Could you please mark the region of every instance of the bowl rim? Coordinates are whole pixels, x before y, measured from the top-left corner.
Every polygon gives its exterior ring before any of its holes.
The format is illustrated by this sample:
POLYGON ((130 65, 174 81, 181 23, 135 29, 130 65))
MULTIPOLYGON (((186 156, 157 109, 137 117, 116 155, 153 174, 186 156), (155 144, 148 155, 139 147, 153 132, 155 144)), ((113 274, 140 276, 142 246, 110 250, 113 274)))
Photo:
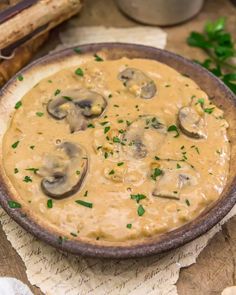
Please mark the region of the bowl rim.
MULTIPOLYGON (((8 201, 11 200, 7 187, 3 180, 2 175, 0 175, 0 203, 9 216, 27 231, 37 238, 56 248, 73 254, 93 257, 110 258, 124 258, 139 257, 162 253, 179 247, 191 241, 210 230, 216 224, 232 209, 236 202, 236 187, 232 184, 236 183, 236 175, 234 178, 224 198, 220 198, 208 211, 201 214, 194 220, 176 229, 162 235, 162 240, 151 239, 146 242, 129 246, 108 246, 96 244, 75 240, 62 240, 53 232, 46 229, 32 219, 28 218, 21 209, 13 209, 8 206, 8 201)), ((0 91, 0 100, 15 81, 18 76, 25 73, 36 65, 42 65, 48 62, 52 62, 62 58, 69 58, 76 54, 74 49, 80 47, 82 55, 95 53, 105 49, 122 50, 135 50, 140 53, 145 51, 147 56, 163 56, 171 58, 178 62, 186 65, 200 74, 203 73, 209 77, 226 95, 232 102, 236 109, 236 97, 225 84, 211 73, 202 67, 179 55, 168 51, 148 46, 134 44, 113 42, 111 43, 100 43, 75 46, 52 53, 38 59, 28 65, 21 70, 8 81, 0 91)))

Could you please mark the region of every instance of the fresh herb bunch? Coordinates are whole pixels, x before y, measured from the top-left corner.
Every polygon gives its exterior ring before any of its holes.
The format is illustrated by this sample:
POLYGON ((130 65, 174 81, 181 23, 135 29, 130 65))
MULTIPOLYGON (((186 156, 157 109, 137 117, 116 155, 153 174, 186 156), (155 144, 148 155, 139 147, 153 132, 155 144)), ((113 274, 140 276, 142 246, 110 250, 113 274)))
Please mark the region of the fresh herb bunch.
POLYGON ((205 59, 203 62, 195 61, 196 62, 210 71, 219 78, 236 94, 236 65, 233 65, 231 59, 236 56, 236 51, 232 37, 230 33, 225 30, 226 18, 222 17, 213 22, 210 21, 206 23, 203 33, 195 32, 191 32, 187 40, 188 45, 195 47, 201 48, 208 54, 209 58, 205 59))

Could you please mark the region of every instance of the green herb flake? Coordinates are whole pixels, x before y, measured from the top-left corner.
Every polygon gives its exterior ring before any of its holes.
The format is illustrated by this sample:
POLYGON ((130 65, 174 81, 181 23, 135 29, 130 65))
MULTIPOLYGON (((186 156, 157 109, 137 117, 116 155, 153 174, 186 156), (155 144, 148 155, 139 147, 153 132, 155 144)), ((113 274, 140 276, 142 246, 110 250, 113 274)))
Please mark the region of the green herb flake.
POLYGON ((206 113, 211 114, 215 108, 213 107, 211 108, 205 108, 204 111, 206 113))
POLYGON ((181 168, 181 165, 178 163, 177 162, 176 168, 179 169, 181 168))
POLYGON ((176 132, 176 135, 174 136, 175 138, 179 136, 179 132, 177 126, 176 125, 172 125, 168 127, 167 131, 170 132, 176 132))
POLYGON ((78 204, 79 204, 88 208, 93 208, 93 203, 88 202, 81 200, 78 200, 74 201, 78 204))
POLYGON ((88 190, 86 190, 84 194, 84 197, 87 197, 88 193, 88 190))
POLYGON ((205 101, 204 98, 201 98, 197 100, 197 104, 198 103, 203 107, 205 101))
POLYGON ((103 121, 105 122, 101 122, 100 125, 103 126, 109 123, 109 121, 103 121))
POLYGON ((18 168, 14 168, 14 172, 16 175, 19 171, 18 168))
POLYGON ((119 138, 117 137, 113 137, 113 142, 116 143, 120 143, 121 142, 119 138))
POLYGON ((131 122, 127 120, 126 121, 127 126, 130 126, 131 124, 131 122))
POLYGON ((28 168, 24 170, 28 171, 32 171, 35 175, 39 169, 37 168, 28 168))
POLYGON ((21 74, 20 73, 17 77, 18 81, 23 81, 24 79, 23 75, 21 74))
POLYGON ((18 147, 16 146, 18 146, 20 141, 16 141, 16 142, 11 145, 11 147, 14 149, 18 147))
POLYGON ((52 199, 48 199, 47 202, 47 207, 51 209, 52 207, 53 209, 53 200, 52 199))
POLYGON ((74 47, 74 52, 78 54, 81 54, 82 52, 81 48, 77 47, 75 49, 74 47))
POLYGON ((117 108, 119 108, 119 105, 115 104, 113 106, 117 108))
POLYGON ((58 238, 58 242, 60 245, 67 240, 69 239, 67 237, 59 236, 58 238))
POLYGON ((114 175, 115 173, 116 172, 112 169, 109 173, 109 175, 114 175))
POLYGON ((8 206, 11 208, 21 208, 22 207, 21 204, 15 201, 9 200, 8 202, 8 206))
POLYGON ((73 99, 71 97, 67 96, 62 96, 65 100, 69 101, 73 101, 73 99))
POLYGON ((22 105, 22 103, 23 102, 19 101, 15 104, 15 109, 19 109, 22 105))
POLYGON ((121 119, 120 119, 116 121, 119 123, 123 123, 125 121, 121 119))
POLYGON ((77 237, 77 234, 72 232, 69 234, 74 237, 77 237))
POLYGON ((157 178, 157 177, 162 175, 163 173, 163 171, 161 169, 157 168, 156 167, 153 171, 152 175, 151 173, 151 177, 155 182, 157 178))
POLYGON ((25 176, 23 180, 23 181, 27 183, 32 182, 32 180, 29 176, 25 176))
POLYGON ((35 147, 34 145, 31 145, 30 148, 31 149, 33 150, 35 147))
POLYGON ((125 226, 129 229, 133 228, 132 227, 132 224, 128 224, 125 226))
POLYGON ((157 156, 155 156, 155 160, 159 160, 161 159, 157 156))
POLYGON ((81 68, 77 68, 75 72, 76 75, 83 77, 84 75, 84 73, 82 69, 81 68))
POLYGON ((54 93, 55 97, 56 96, 61 93, 61 90, 60 89, 56 89, 56 91, 54 93))
POLYGON ((110 94, 109 93, 108 98, 112 98, 112 94, 110 94))
POLYGON ((89 128, 95 128, 94 124, 90 123, 86 126, 89 128))
POLYGON ((52 80, 48 80, 48 83, 52 83, 52 80))
POLYGON ((95 61, 100 62, 104 61, 103 60, 101 57, 96 54, 94 54, 95 60, 95 61))
POLYGON ((104 129, 104 134, 106 134, 110 129, 109 125, 108 127, 107 125, 104 129))
POLYGON ((185 201, 188 207, 189 205, 190 207, 190 202, 187 198, 185 201))
POLYGON ((145 210, 143 206, 141 205, 139 205, 137 211, 137 212, 139 216, 143 216, 145 212, 145 210))
POLYGON ((76 170, 76 175, 80 175, 81 172, 78 170, 76 170))
POLYGON ((136 200, 136 201, 138 204, 141 200, 146 198, 147 197, 143 194, 132 194, 130 195, 132 200, 136 200))
POLYGON ((108 153, 106 151, 104 154, 104 158, 107 159, 108 157, 108 153))
POLYGON ((36 115, 39 117, 41 117, 45 114, 42 112, 36 112, 36 115))
POLYGON ((120 162, 116 164, 118 165, 116 166, 120 166, 124 165, 124 162, 120 162))

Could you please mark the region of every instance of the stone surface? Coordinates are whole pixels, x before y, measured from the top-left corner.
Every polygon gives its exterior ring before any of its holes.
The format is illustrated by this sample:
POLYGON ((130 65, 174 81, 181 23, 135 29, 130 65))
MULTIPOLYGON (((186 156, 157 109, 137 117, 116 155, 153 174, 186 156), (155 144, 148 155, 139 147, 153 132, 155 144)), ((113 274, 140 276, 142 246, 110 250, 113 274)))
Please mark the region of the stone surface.
MULTIPOLYGON (((197 259, 197 263, 185 269, 181 270, 179 279, 177 284, 179 295, 220 295, 223 289, 228 286, 236 285, 236 217, 234 217, 223 226, 223 230, 214 237, 197 259)), ((220 16, 227 16, 227 26, 236 39, 236 8, 227 0, 207 0, 200 14, 190 21, 177 26, 163 28, 168 34, 168 40, 167 49, 175 52, 192 59, 201 59, 205 57, 200 50, 193 48, 187 46, 185 41, 190 31, 194 30, 198 31, 202 30, 205 22, 209 19, 215 19, 220 16)), ((87 0, 84 9, 79 16, 75 17, 67 23, 62 25, 54 31, 50 39, 50 43, 46 44, 37 56, 43 55, 53 48, 58 42, 58 31, 67 26, 81 25, 85 26, 90 25, 101 25, 119 27, 126 27, 138 25, 123 15, 117 8, 113 0, 87 0)), ((11 276, 21 280, 28 284, 35 295, 42 295, 39 289, 30 285, 27 279, 25 267, 19 256, 7 240, 0 226, 0 276, 11 276)))

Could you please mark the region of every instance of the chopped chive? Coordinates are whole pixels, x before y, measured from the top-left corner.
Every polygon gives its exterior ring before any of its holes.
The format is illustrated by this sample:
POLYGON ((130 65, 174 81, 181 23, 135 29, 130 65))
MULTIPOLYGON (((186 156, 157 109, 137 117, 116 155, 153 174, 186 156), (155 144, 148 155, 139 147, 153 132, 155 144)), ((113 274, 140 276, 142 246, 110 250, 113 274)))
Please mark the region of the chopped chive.
POLYGON ((110 122, 107 121, 103 121, 105 122, 101 122, 100 125, 103 126, 107 124, 108 123, 110 122))
POLYGON ((23 180, 24 182, 29 183, 27 182, 32 182, 32 180, 29 176, 25 176, 23 180))
POLYGON ((72 232, 71 231, 70 235, 76 237, 77 237, 77 234, 72 232))
POLYGON ((128 224, 125 226, 129 229, 133 228, 132 227, 132 224, 128 224))
POLYGON ((21 204, 15 201, 9 200, 8 202, 8 206, 11 208, 21 208, 21 204))
POLYGON ((48 208, 52 208, 53 207, 53 203, 52 199, 48 199, 47 202, 47 206, 48 208))
POLYGON ((17 142, 13 143, 11 147, 14 149, 17 148, 18 145, 20 141, 15 141, 17 142))
POLYGON ((41 117, 45 114, 42 112, 36 112, 36 115, 39 117, 41 117))
POLYGON ((145 213, 145 210, 142 205, 139 205, 138 209, 137 210, 138 215, 141 216, 145 213))
POLYGON ((93 204, 89 202, 86 202, 82 200, 78 200, 74 201, 78 204, 79 204, 86 207, 91 208, 93 207, 93 204))
POLYGON ((59 93, 60 95, 61 90, 59 89, 57 89, 54 93, 54 94, 56 97, 59 93))
POLYGON ((36 174, 39 169, 37 168, 28 168, 24 170, 31 171, 35 174, 36 174))
POLYGON ((113 106, 118 108, 119 106, 120 105, 114 104, 113 106))
POLYGON ((95 60, 95 61, 100 62, 104 60, 99 56, 96 54, 94 54, 95 60))
POLYGON ((62 96, 63 98, 69 101, 72 101, 73 99, 71 97, 67 96, 62 96))
POLYGON ((17 78, 19 81, 23 81, 24 78, 22 74, 19 74, 17 77, 17 78))
POLYGON ((81 68, 77 68, 79 69, 76 69, 75 74, 83 77, 84 75, 84 73, 82 69, 81 68))
POLYGON ((118 164, 117 162, 117 166, 121 166, 125 163, 123 162, 119 162, 118 164))
POLYGON ((22 105, 22 103, 23 102, 20 101, 16 102, 15 107, 15 109, 19 109, 22 105))
POLYGON ((121 119, 116 122, 120 123, 123 123, 125 121, 121 119))
POLYGON ((108 127, 107 125, 104 129, 104 134, 106 134, 110 129, 109 125, 108 127))
POLYGON ((176 135, 174 136, 175 138, 179 136, 179 132, 177 127, 175 126, 177 125, 172 125, 168 127, 167 131, 170 132, 174 132, 172 131, 176 132, 176 135))
POLYGON ((132 194, 130 195, 132 200, 136 200, 136 201, 138 204, 141 200, 146 198, 147 197, 143 194, 132 194))

